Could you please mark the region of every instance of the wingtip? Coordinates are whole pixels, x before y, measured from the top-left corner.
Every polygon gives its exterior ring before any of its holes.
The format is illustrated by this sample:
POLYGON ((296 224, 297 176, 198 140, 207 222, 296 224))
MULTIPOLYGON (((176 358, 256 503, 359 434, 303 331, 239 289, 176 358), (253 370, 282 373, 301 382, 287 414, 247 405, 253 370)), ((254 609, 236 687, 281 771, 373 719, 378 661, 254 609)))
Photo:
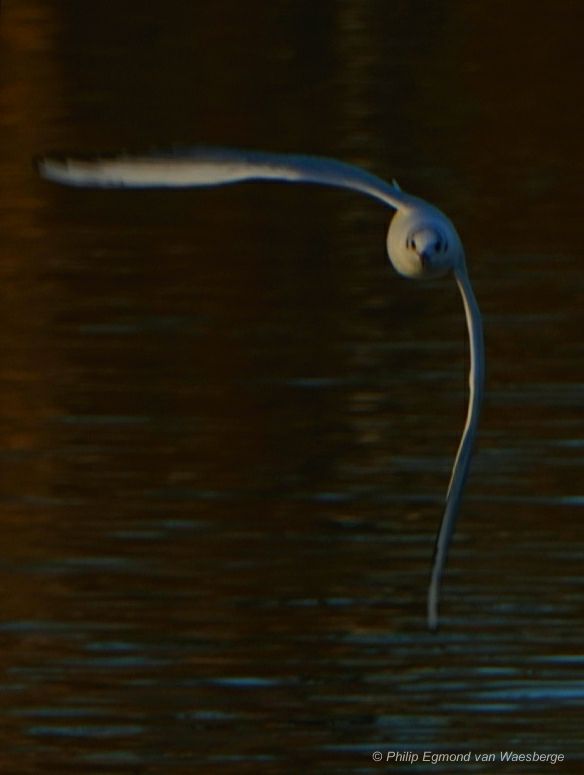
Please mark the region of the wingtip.
POLYGON ((47 161, 47 157, 39 155, 35 155, 32 160, 32 165, 33 169, 40 177, 44 177, 44 172, 47 161))
POLYGON ((437 615, 434 616, 428 613, 427 623, 427 627, 430 632, 434 633, 438 631, 439 627, 439 620, 437 615))
POLYGON ((428 629, 432 632, 437 631, 439 624, 438 601, 439 595, 438 586, 435 578, 430 581, 430 586, 428 590, 427 605, 427 623, 428 629))
POLYGON ((38 155, 33 158, 33 167, 39 176, 45 180, 58 181, 60 177, 59 172, 64 172, 68 166, 65 158, 52 155, 38 155))
POLYGON ((86 186, 89 179, 89 173, 96 160, 87 160, 83 157, 69 157, 64 155, 50 154, 51 155, 38 156, 33 159, 33 163, 38 174, 42 179, 55 183, 70 186, 86 186))

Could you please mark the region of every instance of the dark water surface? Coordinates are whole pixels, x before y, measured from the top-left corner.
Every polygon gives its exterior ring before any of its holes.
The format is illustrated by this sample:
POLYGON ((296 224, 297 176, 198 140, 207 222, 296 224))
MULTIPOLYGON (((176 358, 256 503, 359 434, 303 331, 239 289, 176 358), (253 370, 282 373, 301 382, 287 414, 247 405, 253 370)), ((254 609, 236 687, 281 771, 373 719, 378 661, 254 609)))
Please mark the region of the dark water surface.
POLYGON ((0 29, 0 453, 1 459, 0 772, 147 773, 212 772, 577 772, 584 757, 583 528, 582 211, 581 3, 509 2, 239 2, 85 3, 61 0, 4 1, 0 29), (478 449, 445 582, 442 629, 434 635, 425 630, 425 596, 435 531, 465 411, 467 349, 461 303, 449 280, 419 285, 396 277, 383 257, 388 212, 356 194, 314 188, 256 184, 198 192, 69 191, 37 180, 30 159, 47 150, 139 149, 174 143, 208 142, 333 155, 362 164, 443 207, 459 225, 484 318, 488 353, 488 390, 478 449), (485 764, 373 763, 373 751, 443 753, 555 752, 567 758, 562 764, 485 764))

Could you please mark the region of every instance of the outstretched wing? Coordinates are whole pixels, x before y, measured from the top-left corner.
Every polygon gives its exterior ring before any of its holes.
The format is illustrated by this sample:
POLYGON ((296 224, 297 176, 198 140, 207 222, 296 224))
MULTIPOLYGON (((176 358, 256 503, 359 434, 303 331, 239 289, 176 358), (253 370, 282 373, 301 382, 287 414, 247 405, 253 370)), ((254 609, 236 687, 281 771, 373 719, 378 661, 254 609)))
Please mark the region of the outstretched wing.
MULTIPOLYGON (((348 189, 363 193, 397 209, 417 208, 426 213, 435 211, 430 205, 401 191, 395 182, 391 184, 360 168, 331 158, 212 147, 196 147, 191 149, 176 150, 140 155, 122 155, 95 159, 46 157, 38 161, 38 170, 42 177, 61 184, 84 187, 172 188, 214 186, 254 180, 267 180, 317 184, 348 189)), ((440 585, 469 467, 482 398, 484 375, 484 353, 480 313, 463 262, 454 272, 463 299, 471 347, 470 396, 466 422, 453 468, 443 517, 437 539, 428 597, 428 624, 433 629, 437 626, 440 585)))
POLYGON ((397 209, 406 207, 415 200, 395 186, 356 166, 326 157, 274 153, 202 146, 189 149, 161 152, 137 156, 127 155, 91 159, 46 157, 38 160, 38 170, 42 177, 61 184, 83 187, 129 187, 133 188, 214 186, 253 180, 268 180, 318 184, 355 190, 379 200, 397 209))
POLYGON ((436 629, 438 622, 438 605, 441 581, 451 540, 458 516, 462 494, 469 470, 475 436, 477 429, 484 388, 485 357, 481 316, 464 264, 455 271, 455 276, 463 301, 470 344, 469 400, 466 421, 454 463, 446 498, 446 505, 436 542, 430 584, 428 594, 428 625, 430 629, 436 629))

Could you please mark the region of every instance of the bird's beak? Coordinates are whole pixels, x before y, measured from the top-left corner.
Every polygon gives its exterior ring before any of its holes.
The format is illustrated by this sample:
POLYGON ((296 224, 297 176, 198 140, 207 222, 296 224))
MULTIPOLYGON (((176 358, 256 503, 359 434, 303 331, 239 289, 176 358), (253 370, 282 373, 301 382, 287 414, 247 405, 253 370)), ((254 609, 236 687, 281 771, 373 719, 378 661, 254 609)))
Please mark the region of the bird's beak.
POLYGON ((418 254, 419 256, 423 267, 424 267, 428 266, 430 259, 429 255, 426 251, 422 251, 418 254))

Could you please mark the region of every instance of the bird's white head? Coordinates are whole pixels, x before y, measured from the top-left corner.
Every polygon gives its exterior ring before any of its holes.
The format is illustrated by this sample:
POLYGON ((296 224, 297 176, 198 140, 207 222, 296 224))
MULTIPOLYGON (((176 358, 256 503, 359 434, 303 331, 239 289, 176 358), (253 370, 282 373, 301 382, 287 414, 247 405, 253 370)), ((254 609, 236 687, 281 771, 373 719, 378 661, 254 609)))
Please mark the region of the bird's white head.
POLYGON ((253 180, 272 180, 321 184, 359 191, 397 210, 388 230, 387 247, 390 260, 397 272, 409 278, 420 279, 438 277, 452 270, 462 296, 470 340, 471 367, 469 405, 465 427, 454 463, 443 517, 437 540, 428 597, 428 621, 431 628, 437 627, 439 589, 469 467, 482 399, 484 376, 484 352, 481 317, 465 266, 463 246, 451 221, 437 208, 400 190, 396 183, 389 184, 364 170, 334 159, 243 150, 199 147, 181 153, 176 151, 136 156, 124 155, 93 160, 48 158, 39 161, 39 172, 47 179, 67 185, 93 187, 131 187, 135 188, 209 186, 253 180))
POLYGON ((435 207, 419 202, 412 206, 397 211, 390 224, 387 239, 387 249, 389 258, 397 272, 412 279, 429 279, 441 276, 461 265, 464 260, 464 253, 460 239, 451 221, 435 207))

